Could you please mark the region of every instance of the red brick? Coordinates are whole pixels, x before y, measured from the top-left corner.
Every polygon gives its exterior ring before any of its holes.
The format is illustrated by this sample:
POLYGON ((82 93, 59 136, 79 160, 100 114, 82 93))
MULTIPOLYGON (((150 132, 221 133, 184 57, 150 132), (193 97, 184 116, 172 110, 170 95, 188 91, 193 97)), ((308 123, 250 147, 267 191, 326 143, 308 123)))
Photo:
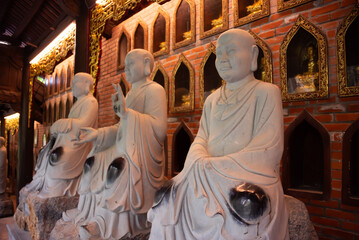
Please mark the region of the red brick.
POLYGON ((358 112, 359 110, 359 103, 355 103, 353 104, 349 104, 348 107, 348 111, 351 112, 358 112))
POLYGON ((292 26, 290 25, 285 26, 276 28, 276 34, 278 35, 285 34, 290 30, 292 26))
POLYGON ((327 34, 328 38, 334 38, 336 35, 336 31, 335 30, 331 30, 330 32, 329 30, 327 34))
POLYGON ((339 207, 339 203, 336 201, 329 201, 315 200, 311 199, 310 201, 310 205, 322 206, 333 208, 337 208, 339 207))
POLYGON ((331 13, 331 16, 333 20, 346 17, 350 12, 351 10, 351 8, 348 8, 344 9, 338 9, 338 10, 331 13))
POLYGON ((339 221, 335 219, 332 219, 323 217, 315 216, 311 216, 311 220, 313 223, 317 223, 323 225, 337 227, 339 227, 339 221))
POLYGON ((309 2, 309 3, 303 5, 295 8, 295 12, 299 12, 304 11, 310 9, 312 9, 314 7, 313 2, 309 2))
POLYGON ((354 235, 350 233, 342 231, 343 230, 339 230, 328 228, 324 228, 323 231, 323 233, 332 237, 339 237, 340 239, 344 239, 349 240, 354 239, 354 235))
MULTIPOLYGON (((324 29, 329 30, 333 29, 337 29, 339 25, 339 22, 337 21, 330 21, 332 22, 325 23, 321 25, 321 28, 324 29)), ((333 43, 333 45, 335 44, 335 40, 333 39, 329 41, 328 42, 330 47, 333 43)))
POLYGON ((332 180, 332 181, 331 185, 333 189, 341 189, 342 184, 341 180, 332 180))
POLYGON ((359 223, 349 222, 344 222, 343 220, 342 224, 342 228, 345 229, 354 231, 359 232, 359 223))
POLYGON ((331 169, 340 170, 342 169, 342 163, 338 161, 332 161, 331 164, 331 169))
POLYGON ((350 121, 348 122, 356 121, 359 117, 359 112, 357 113, 339 113, 335 114, 336 121, 341 122, 346 122, 350 121))
POLYGON ((250 28, 252 28, 263 25, 264 24, 269 22, 269 18, 267 17, 262 19, 261 19, 252 23, 250 28))
POLYGON ((270 20, 273 21, 274 21, 281 18, 285 17, 292 14, 292 9, 290 9, 279 13, 275 13, 270 16, 270 20))
POLYGON ((331 150, 333 150, 337 151, 342 150, 342 143, 340 142, 331 142, 331 150))
POLYGON ((332 209, 326 209, 325 211, 325 215, 329 217, 340 218, 340 219, 351 220, 355 220, 356 218, 356 214, 349 212, 340 210, 332 209))
POLYGON ((338 124, 340 123, 335 124, 337 123, 333 123, 331 124, 324 124, 324 125, 328 131, 344 131, 348 128, 350 124, 349 123, 345 124, 347 123, 342 123, 338 124))
POLYGON ((262 31, 273 29, 275 29, 283 24, 283 19, 282 19, 272 22, 269 23, 264 25, 261 27, 262 31))
POLYGON ((359 97, 340 97, 339 100, 341 102, 356 102, 356 104, 359 104, 359 97))
POLYGON ((340 152, 333 152, 332 150, 331 155, 331 159, 340 160, 342 160, 342 153, 340 152))
POLYGON ((330 21, 331 17, 330 18, 330 14, 324 14, 326 15, 322 15, 315 17, 314 17, 310 20, 314 23, 322 23, 330 21))
POLYGON ((330 12, 334 10, 339 9, 339 2, 335 3, 334 3, 330 5, 326 5, 328 6, 318 8, 311 11, 311 14, 314 18, 314 16, 321 15, 321 14, 330 12))
POLYGON ((323 105, 318 107, 318 112, 322 113, 337 112, 344 112, 345 110, 345 106, 341 104, 330 104, 326 105, 323 105))
POLYGON ((315 112, 314 111, 314 108, 312 107, 310 108, 293 108, 289 109, 289 114, 292 115, 297 115, 301 113, 301 111, 302 113, 304 109, 311 113, 315 112))
POLYGON ((358 213, 359 213, 359 206, 354 206, 342 204, 340 205, 340 209, 348 210, 350 211, 354 211, 358 213))
POLYGON ((306 206, 307 209, 310 214, 312 214, 323 215, 324 211, 325 210, 321 207, 311 206, 306 206))
POLYGON ((334 119, 333 118, 332 114, 323 114, 319 115, 314 115, 314 118, 320 122, 330 122, 334 119))
POLYGON ((295 116, 290 116, 288 117, 284 117, 284 123, 289 123, 293 122, 296 118, 295 116))
POLYGON ((337 200, 341 199, 341 191, 331 190, 331 198, 335 199, 339 199, 337 200))
POLYGON ((342 179, 342 171, 340 170, 334 170, 330 171, 332 172, 332 179, 342 179))
POLYGON ((356 3, 358 1, 356 0, 342 0, 341 3, 342 8, 343 7, 351 5, 356 3))
POLYGON ((272 30, 262 33, 259 35, 260 37, 265 39, 268 38, 275 36, 275 30, 272 30))

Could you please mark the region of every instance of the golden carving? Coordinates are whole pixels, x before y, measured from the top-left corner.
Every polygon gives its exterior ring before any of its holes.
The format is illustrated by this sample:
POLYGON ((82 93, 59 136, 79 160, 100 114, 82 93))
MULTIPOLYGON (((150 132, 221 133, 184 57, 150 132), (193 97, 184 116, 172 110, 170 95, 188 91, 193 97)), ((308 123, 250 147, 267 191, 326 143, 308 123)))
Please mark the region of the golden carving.
POLYGON ((152 72, 150 79, 153 81, 154 81, 154 79, 158 71, 160 71, 162 74, 164 78, 164 86, 163 86, 166 92, 166 99, 168 103, 168 94, 169 96, 168 91, 169 93, 168 88, 168 83, 169 81, 168 76, 165 69, 164 68, 160 62, 159 60, 156 64, 156 65, 153 71, 152 72))
MULTIPOLYGON (((222 18, 222 26, 213 27, 212 29, 205 31, 204 28, 205 21, 204 16, 204 5, 205 7, 204 1, 206 0, 200 0, 200 37, 201 39, 206 38, 213 35, 220 33, 228 29, 228 0, 220 0, 218 1, 222 1, 222 15, 218 18, 222 18)), ((215 25, 219 24, 218 23, 218 20, 217 22, 215 25)), ((213 18, 211 21, 214 20, 213 18)))
POLYGON ((337 40, 337 59, 338 85, 339 95, 340 97, 349 96, 354 96, 359 95, 359 86, 348 86, 347 67, 346 58, 346 54, 345 37, 348 29, 353 22, 359 15, 359 7, 357 4, 354 8, 344 20, 339 27, 336 38, 337 40))
POLYGON ((309 2, 314 0, 277 0, 278 11, 282 11, 293 7, 309 2))
POLYGON ((327 51, 327 42, 324 34, 315 26, 306 19, 303 16, 299 15, 294 25, 287 34, 284 38, 282 43, 280 47, 280 77, 281 81, 282 101, 293 101, 315 99, 322 99, 328 97, 328 74, 327 51), (319 75, 318 86, 315 92, 288 93, 288 89, 287 62, 287 52, 289 44, 300 28, 308 32, 316 39, 318 46, 318 69, 319 75))
POLYGON ((270 0, 259 0, 255 1, 255 4, 248 6, 247 5, 248 15, 241 17, 239 15, 239 2, 242 0, 233 0, 233 5, 234 25, 236 26, 240 26, 250 22, 252 22, 259 19, 270 15, 270 0))
POLYGON ((172 113, 181 112, 189 112, 194 110, 194 70, 192 66, 185 56, 181 54, 177 63, 176 64, 172 73, 171 86, 171 111, 172 113), (186 93, 181 94, 182 100, 182 105, 180 106, 176 106, 175 101, 176 103, 176 90, 177 90, 175 85, 176 75, 178 70, 182 63, 186 66, 189 72, 189 88, 186 93), (188 95, 189 96, 185 96, 183 95, 188 95))
POLYGON ((249 30, 249 32, 254 38, 258 47, 262 50, 264 55, 264 59, 262 60, 261 58, 262 64, 263 67, 262 72, 262 80, 265 82, 273 83, 273 74, 272 55, 271 51, 269 47, 264 40, 254 33, 253 31, 249 30))
POLYGON ((139 22, 138 22, 134 32, 133 34, 132 43, 132 49, 136 48, 135 47, 135 34, 137 29, 139 25, 143 28, 144 32, 144 49, 147 50, 148 48, 148 29, 147 24, 144 23, 141 18, 140 18, 139 22))
POLYGON ((173 49, 176 49, 190 44, 195 42, 196 33, 195 18, 195 4, 192 0, 182 0, 182 1, 178 1, 178 3, 176 7, 174 12, 177 13, 179 7, 182 2, 183 1, 185 1, 189 4, 190 10, 190 30, 182 34, 184 39, 182 41, 176 42, 176 28, 177 14, 175 15, 175 19, 173 22, 172 26, 172 30, 173 34, 172 35, 173 49))
POLYGON ((152 29, 151 27, 152 34, 152 38, 151 51, 155 57, 167 54, 169 53, 169 46, 170 32, 170 28, 169 21, 170 23, 170 18, 166 11, 164 11, 160 6, 158 9, 158 12, 152 24, 152 29), (165 42, 161 42, 159 48, 160 46, 160 50, 155 52, 154 51, 154 26, 156 22, 156 21, 160 14, 164 17, 166 23, 165 26, 165 42))

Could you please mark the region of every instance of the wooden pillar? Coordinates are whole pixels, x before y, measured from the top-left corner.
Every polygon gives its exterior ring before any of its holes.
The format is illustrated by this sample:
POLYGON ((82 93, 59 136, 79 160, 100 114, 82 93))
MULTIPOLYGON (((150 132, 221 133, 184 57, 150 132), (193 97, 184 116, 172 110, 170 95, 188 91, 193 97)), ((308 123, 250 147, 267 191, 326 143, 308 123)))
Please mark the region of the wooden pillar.
POLYGON ((0 136, 4 137, 5 139, 5 121, 3 112, 0 112, 0 116, 1 126, 0 136))
POLYGON ((33 166, 33 150, 34 128, 34 122, 31 118, 30 125, 28 125, 29 95, 29 88, 30 66, 28 56, 26 49, 25 50, 23 68, 22 77, 21 100, 21 109, 19 123, 18 153, 17 172, 17 186, 16 193, 18 202, 18 194, 22 187, 23 187, 32 180, 33 166))
POLYGON ((86 2, 82 0, 81 2, 80 0, 79 16, 76 17, 76 42, 74 72, 75 74, 79 72, 89 72, 89 11, 85 3, 86 2))

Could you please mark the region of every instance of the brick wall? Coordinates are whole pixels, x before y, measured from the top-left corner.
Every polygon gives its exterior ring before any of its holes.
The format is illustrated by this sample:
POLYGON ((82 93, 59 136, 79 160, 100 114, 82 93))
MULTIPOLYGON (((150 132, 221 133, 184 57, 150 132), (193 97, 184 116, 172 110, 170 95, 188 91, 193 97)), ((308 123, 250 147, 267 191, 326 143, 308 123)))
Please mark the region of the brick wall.
MULTIPOLYGON (((323 201, 307 199, 301 199, 306 205, 316 229, 321 239, 359 239, 359 208, 342 204, 341 199, 342 159, 342 138, 345 131, 359 116, 359 97, 351 97, 339 98, 338 93, 336 41, 335 37, 339 24, 352 9, 356 2, 355 0, 317 0, 281 12, 277 12, 277 0, 270 0, 271 15, 240 27, 247 30, 251 29, 268 44, 272 52, 273 70, 273 83, 280 86, 279 50, 284 37, 300 14, 319 27, 327 38, 328 46, 329 84, 330 93, 328 99, 323 100, 305 101, 284 103, 284 122, 286 128, 305 109, 326 128, 330 135, 331 145, 331 195, 329 201, 323 201)), ((113 113, 110 95, 115 92, 110 84, 119 81, 124 72, 117 69, 117 58, 118 42, 121 32, 125 30, 132 36, 140 18, 148 27, 149 47, 152 41, 151 25, 154 20, 159 5, 153 4, 113 28, 112 37, 108 39, 102 38, 102 53, 99 79, 97 87, 97 97, 99 101, 99 127, 110 126, 118 121, 113 113)), ((181 53, 189 60, 195 71, 195 108, 193 112, 187 113, 169 113, 168 124, 168 175, 171 175, 171 153, 173 133, 183 120, 191 130, 193 134, 197 133, 201 112, 199 94, 199 77, 200 65, 210 43, 216 43, 218 35, 213 36, 203 39, 199 39, 199 1, 196 0, 196 42, 188 46, 173 50, 171 42, 169 55, 157 57, 155 62, 160 62, 165 69, 170 80, 175 66, 181 53)), ((173 0, 160 6, 170 15, 170 25, 174 23, 174 13, 178 0, 173 0)), ((232 0, 229 0, 229 28, 233 28, 232 0)))

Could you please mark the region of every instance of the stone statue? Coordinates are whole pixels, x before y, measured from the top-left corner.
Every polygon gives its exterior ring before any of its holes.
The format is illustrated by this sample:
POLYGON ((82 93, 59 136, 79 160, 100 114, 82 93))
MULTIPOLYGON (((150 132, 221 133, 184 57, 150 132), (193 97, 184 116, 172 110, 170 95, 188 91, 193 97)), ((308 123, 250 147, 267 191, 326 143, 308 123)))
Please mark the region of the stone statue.
POLYGON ((7 165, 8 167, 7 160, 7 153, 6 149, 4 145, 5 144, 5 140, 4 137, 0 137, 0 196, 3 194, 5 194, 6 188, 7 170, 7 165))
POLYGON ((198 133, 189 150, 183 170, 175 177, 166 183, 156 194, 154 206, 148 213, 148 219, 152 224, 150 239, 204 239, 289 239, 287 227, 288 223, 288 215, 285 207, 282 187, 279 174, 279 169, 283 148, 283 131, 282 106, 280 90, 276 86, 255 79, 253 73, 257 68, 258 49, 252 36, 244 30, 233 29, 221 34, 217 42, 216 55, 216 67, 219 75, 227 82, 207 98, 204 105, 198 133))
POLYGON ((154 62, 153 56, 147 51, 142 49, 136 49, 129 52, 125 59, 125 71, 127 81, 133 85, 125 98, 119 85, 114 85, 116 92, 112 97, 114 111, 120 118, 120 122, 113 126, 101 128, 97 130, 89 128, 82 128, 83 136, 77 139, 76 144, 94 141, 94 146, 85 164, 82 178, 79 188, 80 199, 77 209, 70 210, 63 214, 63 221, 76 224, 81 239, 119 239, 149 234, 150 225, 147 221, 147 212, 152 206, 155 193, 165 181, 164 170, 164 156, 163 147, 167 129, 167 120, 166 97, 165 91, 162 86, 150 80, 149 77, 152 71, 154 62))
POLYGON ((73 96, 78 99, 71 108, 68 118, 57 120, 50 128, 51 134, 51 138, 48 144, 40 151, 37 163, 35 168, 36 172, 31 183, 25 186, 22 193, 26 195, 30 192, 38 192, 38 196, 42 198, 46 198, 64 196, 72 196, 76 195, 85 160, 92 147, 91 142, 80 146, 73 143, 71 140, 75 138, 81 127, 92 127, 97 128, 98 120, 98 105, 97 100, 92 96, 93 79, 91 75, 86 73, 77 73, 74 77, 72 86, 73 96))

